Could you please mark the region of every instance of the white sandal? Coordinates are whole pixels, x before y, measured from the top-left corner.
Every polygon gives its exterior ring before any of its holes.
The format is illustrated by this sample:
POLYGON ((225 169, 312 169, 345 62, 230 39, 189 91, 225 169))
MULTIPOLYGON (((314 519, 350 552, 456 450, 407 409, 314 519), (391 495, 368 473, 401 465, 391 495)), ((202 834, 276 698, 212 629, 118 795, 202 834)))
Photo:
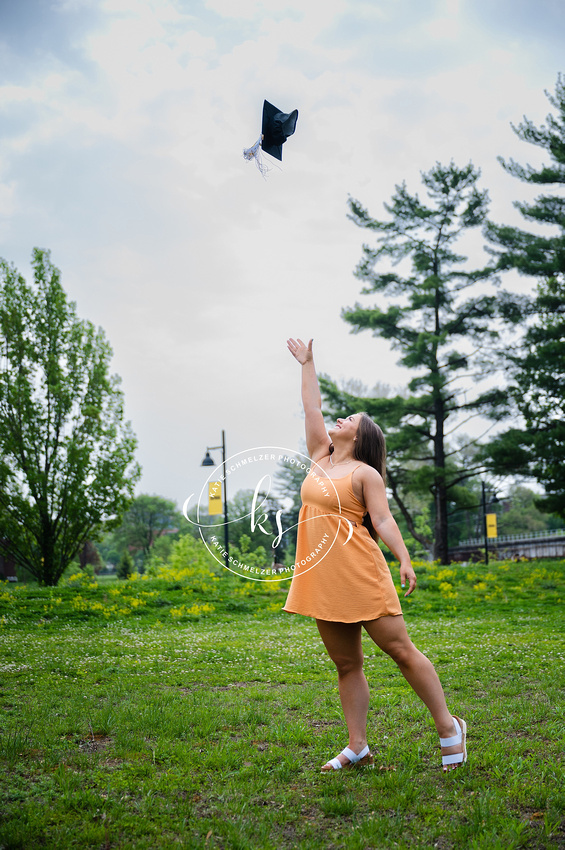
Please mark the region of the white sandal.
POLYGON ((442 756, 442 765, 446 773, 449 765, 457 765, 465 763, 467 759, 466 741, 467 729, 467 725, 463 719, 453 716, 453 719, 456 731, 456 735, 449 738, 440 738, 440 743, 441 747, 446 747, 462 745, 462 752, 442 756))
POLYGON ((348 758, 349 762, 343 765, 337 756, 332 759, 321 768, 321 772, 330 772, 344 768, 361 767, 374 767, 374 758, 367 745, 358 755, 347 746, 339 755, 344 755, 348 758))

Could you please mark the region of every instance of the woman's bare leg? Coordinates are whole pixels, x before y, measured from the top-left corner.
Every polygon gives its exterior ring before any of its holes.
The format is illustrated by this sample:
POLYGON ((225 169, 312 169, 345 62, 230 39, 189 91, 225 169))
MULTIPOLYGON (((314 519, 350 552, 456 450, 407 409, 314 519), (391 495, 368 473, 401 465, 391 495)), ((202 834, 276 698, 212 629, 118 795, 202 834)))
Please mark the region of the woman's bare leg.
MULTIPOLYGON (((337 667, 340 699, 349 734, 348 746, 357 754, 367 745, 366 731, 367 715, 369 703, 369 689, 363 670, 363 655, 361 643, 361 625, 357 623, 341 623, 316 620, 319 632, 330 657, 337 667)), ((339 756, 342 765, 349 761, 344 755, 339 756)))
MULTIPOLYGON (((440 737, 447 738, 456 735, 456 729, 446 703, 444 692, 434 667, 427 657, 417 649, 408 636, 404 620, 401 615, 385 616, 362 624, 374 642, 397 663, 400 670, 415 692, 429 709, 440 737)), ((442 755, 461 752, 463 745, 442 748, 442 755)))

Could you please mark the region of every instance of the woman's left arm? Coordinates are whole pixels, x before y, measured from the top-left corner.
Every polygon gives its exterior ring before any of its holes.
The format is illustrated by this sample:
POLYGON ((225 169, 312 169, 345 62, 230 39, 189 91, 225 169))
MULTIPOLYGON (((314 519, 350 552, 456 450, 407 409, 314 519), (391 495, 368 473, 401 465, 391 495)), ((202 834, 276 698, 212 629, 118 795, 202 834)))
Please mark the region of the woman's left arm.
POLYGON ((405 587, 408 581, 408 589, 404 596, 410 595, 416 587, 416 576, 405 544, 397 524, 390 511, 384 483, 380 474, 373 467, 365 466, 360 468, 358 475, 358 480, 362 487, 363 499, 374 529, 399 562, 401 586, 405 587))

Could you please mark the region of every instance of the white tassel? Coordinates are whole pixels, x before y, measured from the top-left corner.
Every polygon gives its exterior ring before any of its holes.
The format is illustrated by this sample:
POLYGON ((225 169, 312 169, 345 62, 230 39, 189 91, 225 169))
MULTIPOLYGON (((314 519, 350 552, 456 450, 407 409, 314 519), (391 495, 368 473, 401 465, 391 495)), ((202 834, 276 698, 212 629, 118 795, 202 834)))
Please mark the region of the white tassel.
POLYGON ((264 161, 261 152, 261 148, 262 136, 260 136, 256 143, 251 147, 243 150, 243 157, 248 161, 254 160, 257 167, 264 178, 270 170, 269 166, 264 161))

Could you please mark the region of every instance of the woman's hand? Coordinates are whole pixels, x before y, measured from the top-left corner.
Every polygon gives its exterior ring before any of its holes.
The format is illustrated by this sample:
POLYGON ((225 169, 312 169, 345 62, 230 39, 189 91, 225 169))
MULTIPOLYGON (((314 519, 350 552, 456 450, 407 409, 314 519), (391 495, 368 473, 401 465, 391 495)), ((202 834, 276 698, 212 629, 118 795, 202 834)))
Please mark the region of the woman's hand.
POLYGON ((401 587, 405 588, 407 581, 409 586, 405 594, 405 597, 411 594, 415 590, 417 582, 416 576, 413 568, 409 561, 400 565, 400 571, 401 587))
POLYGON ((300 339, 295 340, 291 338, 287 340, 287 345, 290 352, 301 365, 313 360, 313 353, 312 348, 313 340, 311 339, 307 345, 300 339))

